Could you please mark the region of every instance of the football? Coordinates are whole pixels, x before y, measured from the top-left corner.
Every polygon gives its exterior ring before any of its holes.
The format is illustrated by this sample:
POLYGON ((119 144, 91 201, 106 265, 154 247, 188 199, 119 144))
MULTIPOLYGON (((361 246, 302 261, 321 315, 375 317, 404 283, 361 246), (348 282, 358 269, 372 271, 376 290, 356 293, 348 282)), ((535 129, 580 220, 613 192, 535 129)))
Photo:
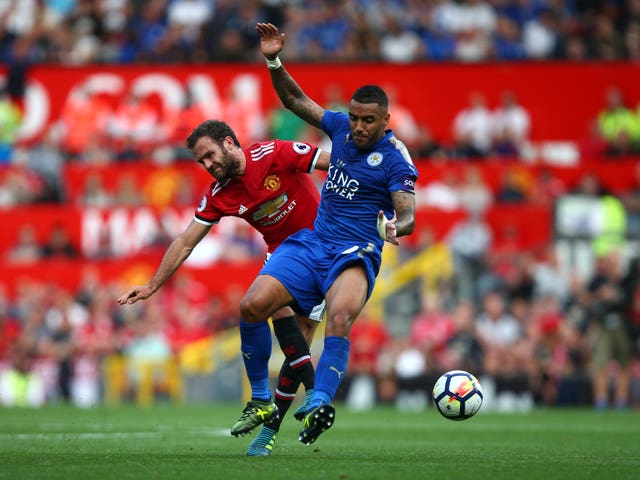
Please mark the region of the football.
POLYGON ((475 415, 481 407, 483 402, 483 394, 481 386, 479 382, 471 373, 461 370, 454 370, 445 373, 437 380, 433 388, 432 397, 435 406, 441 415, 448 419, 457 421, 467 419, 475 415))

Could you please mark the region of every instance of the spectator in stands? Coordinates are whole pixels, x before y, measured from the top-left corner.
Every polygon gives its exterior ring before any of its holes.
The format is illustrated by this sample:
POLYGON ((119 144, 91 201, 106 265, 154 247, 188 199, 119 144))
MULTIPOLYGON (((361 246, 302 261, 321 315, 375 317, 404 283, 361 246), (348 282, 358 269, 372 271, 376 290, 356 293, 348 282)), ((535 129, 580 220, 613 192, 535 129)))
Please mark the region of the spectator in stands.
POLYGON ((187 49, 192 49, 201 33, 202 26, 214 15, 215 9, 211 2, 204 0, 173 0, 168 3, 167 10, 167 21, 169 29, 175 29, 179 34, 179 38, 178 43, 187 49))
POLYGON ((455 211, 461 207, 461 203, 458 179, 455 172, 448 170, 443 173, 442 179, 434 179, 416 191, 416 204, 420 206, 433 206, 448 211, 455 211))
POLYGON ((201 102, 191 88, 187 88, 185 94, 182 105, 176 110, 171 109, 164 114, 164 123, 166 127, 166 142, 172 150, 172 158, 179 160, 184 160, 191 159, 191 154, 184 145, 184 140, 192 130, 194 125, 202 123, 206 118, 206 114, 201 102))
POLYGON ((260 97, 260 90, 259 83, 253 75, 241 75, 234 80, 229 86, 225 94, 222 107, 223 111, 218 115, 225 118, 232 125, 240 142, 244 144, 250 144, 255 142, 264 140, 267 127, 260 97))
POLYGON ((410 108, 402 104, 399 99, 399 93, 397 87, 389 84, 382 86, 387 93, 389 100, 390 109, 389 113, 390 115, 388 128, 392 129, 397 136, 401 138, 409 150, 415 149, 417 142, 419 133, 418 126, 413 113, 410 108))
POLYGON ((589 316, 594 333, 593 370, 593 381, 595 408, 601 410, 609 407, 609 384, 612 379, 610 367, 613 361, 618 367, 615 377, 615 406, 620 409, 627 408, 629 404, 630 368, 632 349, 629 310, 630 302, 638 282, 638 273, 637 268, 630 269, 625 277, 620 251, 612 250, 596 259, 596 271, 587 284, 591 299, 591 305, 589 316))
POLYGON ((103 207, 111 205, 113 202, 113 198, 110 192, 106 189, 102 175, 98 172, 90 172, 85 178, 79 200, 80 204, 84 206, 90 206, 103 207))
POLYGON ((54 224, 50 232, 48 240, 42 245, 42 257, 47 259, 74 258, 78 257, 79 253, 76 247, 71 240, 66 226, 60 223, 54 224))
POLYGON ((90 139, 100 139, 104 138, 111 111, 110 106, 95 92, 88 87, 84 86, 78 88, 71 92, 63 107, 60 119, 60 125, 62 132, 62 147, 65 154, 72 160, 79 159, 86 149, 90 139))
POLYGON ((636 20, 629 22, 625 32, 624 39, 626 51, 626 57, 630 60, 636 62, 640 60, 640 15, 636 20))
POLYGON ((419 35, 411 29, 404 26, 400 18, 387 11, 384 15, 384 27, 380 42, 380 56, 383 61, 394 63, 410 63, 424 58, 424 45, 419 35))
POLYGON ((134 175, 130 174, 123 174, 118 178, 118 182, 113 197, 114 204, 119 206, 134 207, 141 205, 146 202, 134 175))
POLYGON ((640 140, 640 121, 631 109, 626 105, 622 91, 616 85, 608 88, 605 94, 605 105, 598 115, 598 123, 599 129, 607 144, 607 155, 614 156, 637 153, 640 140))
POLYGON ((72 388, 72 398, 75 403, 85 406, 93 405, 100 401, 101 363, 104 358, 117 352, 122 348, 110 297, 112 293, 101 284, 99 288, 93 292, 87 304, 88 314, 86 322, 75 329, 73 334, 74 352, 73 364, 74 374, 74 384, 72 388))
POLYGON ((562 382, 567 373, 567 365, 569 361, 568 332, 562 312, 556 298, 552 296, 542 296, 535 303, 531 320, 528 325, 527 336, 531 344, 530 359, 530 368, 529 372, 531 389, 537 403, 548 406, 557 405, 558 397, 562 382))
POLYGON ((123 353, 127 361, 128 373, 128 379, 135 392, 145 380, 149 380, 153 386, 152 390, 159 390, 166 389, 166 369, 162 369, 172 357, 172 348, 166 333, 168 323, 167 312, 158 304, 148 304, 140 307, 140 311, 127 327, 131 330, 127 341, 123 346, 123 353), (148 374, 152 378, 145 378, 148 374))
POLYGON ((51 299, 47 301, 45 317, 46 335, 41 338, 38 348, 40 357, 45 358, 47 362, 55 366, 56 392, 51 397, 60 398, 66 401, 71 400, 73 379, 73 356, 75 348, 73 341, 74 330, 79 325, 73 323, 72 310, 72 297, 58 288, 54 288, 51 294, 51 299))
POLYGON ((444 371, 456 369, 461 369, 469 371, 473 371, 480 375, 483 371, 483 355, 482 346, 478 337, 475 321, 475 306, 471 300, 462 299, 457 302, 452 314, 454 328, 447 345, 447 349, 441 366, 444 371))
POLYGON ((116 154, 108 144, 104 135, 96 133, 94 133, 87 138, 87 142, 83 150, 79 155, 77 159, 79 163, 95 166, 105 165, 110 164, 116 161, 116 154))
POLYGON ((484 354, 483 363, 483 371, 494 376, 509 375, 520 370, 515 353, 515 346, 523 337, 523 332, 521 326, 507 310, 507 305, 503 293, 498 291, 492 291, 486 293, 482 299, 481 309, 476 319, 477 330, 484 354))
POLYGON ((419 312, 412 318, 408 339, 410 344, 419 349, 424 356, 429 370, 434 371, 440 371, 444 368, 446 349, 455 329, 453 316, 443 308, 441 296, 437 291, 427 291, 422 293, 419 312))
POLYGON ((595 18, 588 39, 588 47, 593 57, 603 60, 622 60, 625 56, 624 35, 618 31, 611 15, 601 12, 595 15, 595 18))
POLYGON ((627 215, 627 230, 626 234, 627 238, 640 238, 640 163, 637 163, 634 168, 634 184, 632 188, 621 194, 621 201, 623 202, 627 215))
POLYGON ((0 86, 0 165, 11 163, 14 147, 17 140, 18 130, 22 121, 22 113, 19 107, 12 100, 7 89, 0 86))
POLYGON ((492 39, 492 48, 491 55, 495 60, 502 61, 517 61, 527 59, 527 52, 521 40, 521 33, 519 25, 516 21, 505 15, 499 15, 496 20, 496 29, 492 39))
POLYGON ((476 302, 478 281, 486 269, 486 256, 492 244, 493 234, 491 229, 484 217, 484 211, 472 208, 468 213, 468 217, 454 224, 447 233, 445 239, 451 250, 457 282, 457 297, 461 299, 470 299, 476 302))
POLYGON ((199 307, 194 306, 186 297, 176 298, 177 304, 170 309, 170 315, 164 327, 163 332, 171 347, 171 350, 174 355, 179 355, 183 348, 192 343, 200 341, 209 338, 213 335, 213 331, 207 323, 207 318, 199 307))
POLYGON ((5 207, 9 207, 17 205, 22 205, 31 203, 35 197, 30 179, 28 173, 25 169, 18 168, 18 169, 9 170, 4 176, 4 178, 0 183, 0 206, 5 207))
POLYGON ((581 61, 585 61, 591 59, 585 40, 578 35, 574 34, 565 39, 562 45, 562 49, 563 51, 561 57, 567 60, 576 62, 581 61))
POLYGON ((160 120, 157 110, 151 105, 150 98, 131 91, 121 102, 109 118, 108 125, 108 133, 119 160, 138 160, 149 154, 156 141, 164 140, 160 125, 160 120))
POLYGON ((46 397, 46 393, 42 378, 34 369, 34 360, 30 352, 18 344, 11 349, 10 360, 10 368, 0 371, 0 402, 3 406, 10 407, 39 407, 43 405, 46 397))
POLYGON ((522 157, 525 153, 528 146, 530 126, 530 116, 527 110, 521 105, 518 102, 516 94, 512 91, 507 90, 501 93, 501 105, 496 108, 493 112, 493 152, 500 156, 518 156, 522 157))
POLYGON ((23 264, 30 264, 38 262, 42 257, 40 244, 37 237, 34 225, 29 223, 24 223, 19 229, 17 233, 17 240, 8 251, 7 258, 9 262, 23 264))
POLYGON ((327 1, 312 4, 308 13, 314 18, 314 22, 307 22, 302 27, 296 40, 300 43, 298 47, 303 59, 313 59, 309 52, 317 52, 320 58, 327 58, 344 59, 345 55, 344 49, 348 42, 349 35, 351 31, 349 20, 341 13, 340 0, 325 0, 327 1))
POLYGON ((537 15, 526 22, 523 27, 523 41, 525 49, 529 58, 534 59, 550 59, 557 56, 560 45, 560 31, 557 14, 552 8, 541 8, 537 15))
POLYGON ((361 314, 359 321, 354 324, 350 336, 354 345, 350 351, 347 375, 349 379, 349 386, 346 400, 349 406, 356 409, 365 409, 373 406, 377 398, 378 382, 381 373, 380 368, 380 358, 390 346, 392 337, 383 320, 372 318, 366 308, 361 314))
POLYGON ((20 336, 21 330, 21 325, 12 310, 6 289, 5 289, 4 285, 0 284, 0 370, 2 370, 1 365, 9 360, 10 350, 20 336))
POLYGON ((550 243, 544 247, 542 255, 535 263, 533 267, 534 293, 535 298, 540 298, 553 297, 560 306, 566 305, 570 297, 571 279, 569 273, 561 264, 557 249, 553 243, 550 243))
POLYGON ((534 256, 530 251, 523 250, 519 255, 514 257, 513 268, 508 273, 505 279, 504 288, 507 300, 512 308, 518 302, 522 302, 528 305, 531 303, 534 297, 534 280, 533 276, 534 256))
POLYGON ((500 288, 505 289, 509 284, 509 280, 513 286, 517 283, 516 279, 518 272, 518 260, 526 250, 519 227, 513 223, 502 222, 496 228, 495 237, 492 243, 490 251, 486 254, 486 263, 489 270, 477 288, 481 289, 480 294, 481 296, 485 291, 500 288))
POLYGON ((475 158, 482 158, 487 156, 491 150, 491 141, 493 130, 493 123, 491 113, 487 107, 485 95, 478 92, 474 92, 469 96, 468 105, 457 113, 454 119, 453 126, 453 134, 454 140, 453 155, 458 157, 475 158))
POLYGON ((61 150, 57 132, 52 126, 45 134, 42 140, 36 145, 28 151, 28 156, 27 165, 33 172, 39 175, 43 183, 42 191, 43 195, 37 200, 43 202, 61 203, 66 199, 66 195, 63 178, 63 171, 65 162, 65 158, 61 150))
POLYGON ((557 177, 551 169, 544 167, 537 171, 537 175, 533 182, 531 194, 529 200, 534 203, 541 205, 553 206, 556 200, 567 191, 567 187, 563 180, 557 177))
POLYGON ((495 196, 497 204, 524 204, 528 199, 528 194, 531 184, 531 180, 526 169, 521 169, 515 166, 508 166, 502 173, 499 186, 495 196))
POLYGON ((492 191, 485 181, 480 170, 475 166, 469 166, 464 171, 463 176, 458 188, 460 202, 462 207, 467 211, 476 210, 484 213, 494 202, 494 195, 492 191))
POLYGON ((417 126, 417 134, 413 145, 410 151, 412 158, 419 159, 431 158, 436 159, 443 159, 446 155, 442 146, 438 140, 433 136, 430 127, 424 123, 419 123, 417 126))
POLYGON ((166 8, 167 4, 166 0, 147 0, 143 7, 137 9, 134 16, 129 20, 128 29, 135 33, 133 37, 134 48, 136 53, 134 58, 138 61, 158 61, 158 48, 159 44, 168 33, 168 26, 166 16, 166 8))

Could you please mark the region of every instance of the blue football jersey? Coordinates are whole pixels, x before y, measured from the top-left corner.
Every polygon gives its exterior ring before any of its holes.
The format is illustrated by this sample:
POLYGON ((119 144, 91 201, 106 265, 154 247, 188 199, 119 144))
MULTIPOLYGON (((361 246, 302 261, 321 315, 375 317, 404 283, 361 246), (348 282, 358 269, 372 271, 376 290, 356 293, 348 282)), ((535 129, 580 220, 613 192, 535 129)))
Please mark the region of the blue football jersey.
POLYGON ((377 232, 377 214, 382 209, 388 219, 392 218, 394 211, 391 196, 391 192, 400 191, 414 192, 418 172, 404 144, 395 138, 392 131, 388 130, 383 138, 368 149, 359 149, 355 147, 351 138, 348 117, 345 113, 326 110, 321 125, 323 130, 332 140, 330 164, 325 182, 322 188, 320 204, 314 226, 318 236, 324 241, 341 244, 371 242, 381 250, 384 243, 377 232))

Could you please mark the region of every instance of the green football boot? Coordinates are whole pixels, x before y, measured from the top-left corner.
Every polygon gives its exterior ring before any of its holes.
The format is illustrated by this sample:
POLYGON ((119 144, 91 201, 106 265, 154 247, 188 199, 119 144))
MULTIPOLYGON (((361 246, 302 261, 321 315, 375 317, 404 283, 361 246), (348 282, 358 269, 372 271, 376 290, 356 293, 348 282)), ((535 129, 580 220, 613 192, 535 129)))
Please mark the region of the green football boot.
POLYGON ((231 429, 231 433, 233 436, 244 435, 263 423, 274 420, 279 418, 279 411, 272 398, 270 401, 249 401, 244 409, 240 418, 231 429))

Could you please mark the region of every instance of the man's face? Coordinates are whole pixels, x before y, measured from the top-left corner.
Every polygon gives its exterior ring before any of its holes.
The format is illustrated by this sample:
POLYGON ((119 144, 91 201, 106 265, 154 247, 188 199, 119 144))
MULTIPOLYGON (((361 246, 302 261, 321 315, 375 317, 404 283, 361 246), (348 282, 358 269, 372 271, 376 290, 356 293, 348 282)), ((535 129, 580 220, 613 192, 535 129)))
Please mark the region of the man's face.
POLYGON ((376 103, 360 103, 351 99, 349 110, 349 115, 350 129, 355 146, 360 149, 365 149, 370 147, 382 138, 389 121, 389 115, 386 110, 376 103))
POLYGON ((232 154, 234 143, 226 139, 223 142, 222 146, 209 137, 200 137, 192 151, 197 163, 201 164, 219 183, 223 183, 229 179, 239 176, 241 174, 240 170, 241 166, 239 160, 232 154))

